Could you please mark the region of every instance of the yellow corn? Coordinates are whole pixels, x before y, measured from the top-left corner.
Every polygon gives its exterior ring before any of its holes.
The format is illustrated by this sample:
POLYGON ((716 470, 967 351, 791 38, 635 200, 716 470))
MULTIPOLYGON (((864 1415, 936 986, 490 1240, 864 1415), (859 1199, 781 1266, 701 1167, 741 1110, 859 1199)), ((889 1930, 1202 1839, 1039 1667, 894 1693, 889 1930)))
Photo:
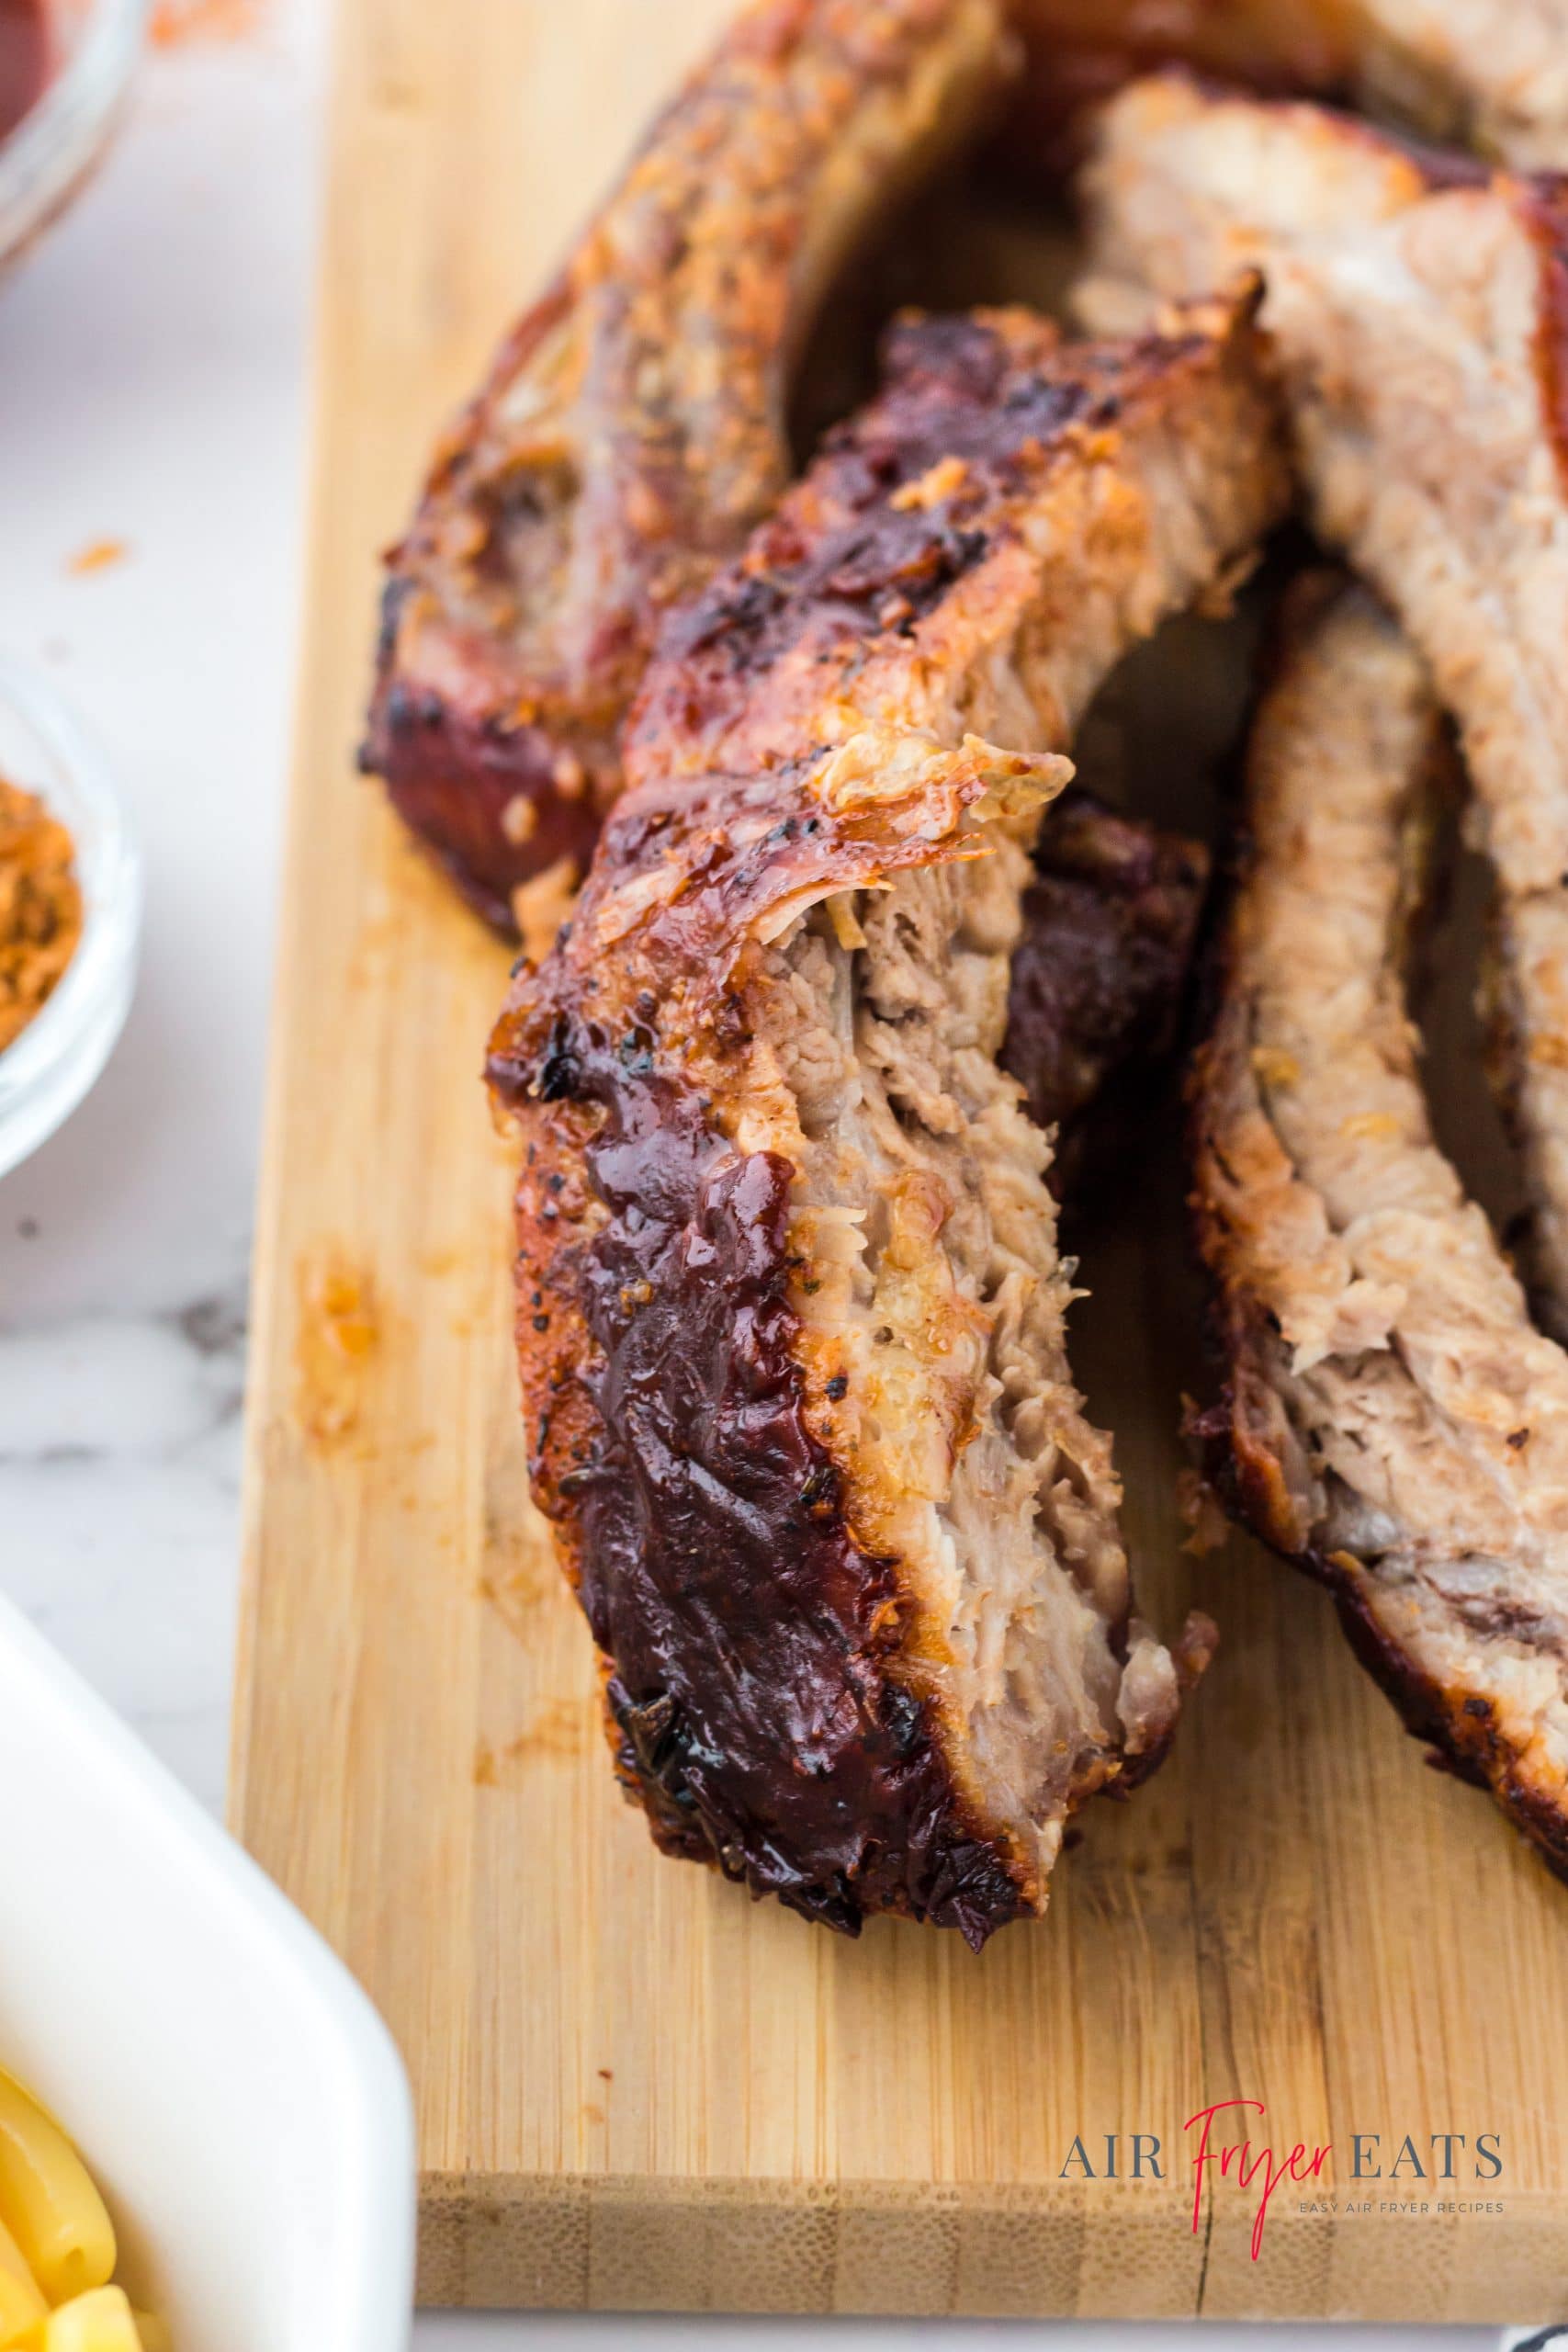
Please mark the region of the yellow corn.
POLYGON ((62 2130, 9 2075, 0 2069, 0 2220, 10 2232, 45 2299, 52 2305, 106 2285, 117 2261, 114 2232, 103 2200, 62 2130))
POLYGON ((106 2285, 68 2301, 49 2315, 39 2352, 145 2352, 129 2301, 121 2289, 106 2285))
POLYGON ((7 2352, 36 2339, 36 2332, 47 2311, 44 2299, 10 2233, 0 2223, 0 2352, 7 2352))

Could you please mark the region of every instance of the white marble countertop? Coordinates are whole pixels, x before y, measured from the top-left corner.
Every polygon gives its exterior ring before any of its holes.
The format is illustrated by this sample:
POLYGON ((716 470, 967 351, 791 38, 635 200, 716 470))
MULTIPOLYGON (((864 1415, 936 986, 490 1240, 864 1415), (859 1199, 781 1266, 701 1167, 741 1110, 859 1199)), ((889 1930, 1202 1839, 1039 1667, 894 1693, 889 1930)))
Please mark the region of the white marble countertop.
MULTIPOLYGON (((0 488, 6 521, 0 580, 0 644, 47 669, 106 741, 134 811, 147 857, 148 905, 143 971, 125 1038, 96 1091, 51 1145, 0 1185, 0 1583, 215 1812, 222 1802, 235 1577, 246 1281, 301 555, 309 324, 327 10, 318 0, 265 0, 243 40, 190 41, 151 56, 118 146, 75 210, 0 291, 0 488), (72 557, 98 541, 124 542, 118 561, 76 572, 72 557)), ((638 2339, 651 2346, 733 2336, 739 2323, 433 2317, 418 2324, 418 2352, 638 2339)), ((1041 2337, 1087 2347, 1127 2340, 1123 2328, 752 2323, 747 2339, 893 2346, 1041 2337)), ((1275 2328, 1269 2352, 1292 2352, 1322 2332, 1275 2328)), ((1398 2346, 1401 2331, 1359 2331, 1337 2341, 1398 2346)), ((1495 2342, 1486 2330, 1448 2336, 1455 2349, 1495 2342)), ((1190 2336, 1140 2330, 1145 2352, 1190 2336)))

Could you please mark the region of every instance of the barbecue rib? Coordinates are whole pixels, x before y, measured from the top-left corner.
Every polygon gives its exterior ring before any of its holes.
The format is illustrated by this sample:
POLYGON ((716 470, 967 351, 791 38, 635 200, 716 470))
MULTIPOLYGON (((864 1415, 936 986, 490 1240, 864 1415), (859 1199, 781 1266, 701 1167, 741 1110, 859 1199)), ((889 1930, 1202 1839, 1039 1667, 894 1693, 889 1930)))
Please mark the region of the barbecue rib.
POLYGON ((1568 1865, 1568 1357, 1532 1326, 1524 1296, 1487 1224, 1431 1139, 1403 982, 1405 944, 1438 797, 1452 787, 1452 765, 1423 667, 1406 641, 1362 590, 1306 583, 1280 673, 1259 715, 1250 755, 1247 854, 1229 922, 1219 1016, 1193 1071, 1194 1205, 1229 1376, 1224 1404, 1198 1421, 1209 1472, 1239 1518, 1330 1585, 1357 1654, 1386 1685, 1409 1725, 1485 1785, 1560 1870, 1568 1865))
POLYGON ((653 126, 615 196, 591 224, 556 285, 510 334, 485 389, 439 452, 411 532, 392 553, 364 765, 383 776, 399 810, 482 914, 510 929, 513 888, 547 869, 580 872, 619 777, 615 737, 663 609, 737 550, 788 479, 784 415, 790 370, 821 294, 872 219, 963 138, 1011 61, 998 0, 761 0, 653 126))
POLYGON ((1261 92, 1344 96, 1427 138, 1462 141, 1523 168, 1568 166, 1568 0, 1017 0, 1028 52, 1028 75, 1018 119, 1042 126, 1050 141, 1089 101, 1107 96, 1137 74, 1168 63, 1181 63, 1261 92))
POLYGON ((610 816, 578 914, 540 972, 521 974, 491 1046, 491 1085, 522 1128, 518 1343, 536 1482, 604 1657, 620 1771, 660 1842, 849 1932, 882 1910, 957 1926, 976 1946, 999 1923, 1041 1909, 1067 1815, 1098 1788, 1129 1788, 1159 1757, 1210 1631, 1195 1623, 1173 1658, 1134 1616, 1108 1441, 1085 1421, 1063 1344, 1070 1283, 1043 1176, 1050 1148, 998 1066, 1035 818, 1067 768, 1055 753, 993 747, 1063 744, 1111 663, 1168 612, 1224 591, 1284 504, 1285 469, 1248 306, 1217 305, 1141 344, 1063 348, 1044 322, 1017 312, 902 327, 886 393, 827 448, 736 566, 669 621, 637 714, 634 786, 610 816))
POLYGON ((1175 75, 1134 85, 1107 109, 1088 182, 1100 290, 1087 289, 1091 317, 1121 312, 1114 281, 1136 279, 1166 297, 1188 294, 1257 266, 1268 277, 1264 318, 1280 356, 1312 519, 1322 539, 1346 552, 1399 616, 1460 727, 1500 887, 1496 988, 1500 1040, 1534 1213, 1536 1270, 1557 1328, 1568 1329, 1568 206, 1560 183, 1520 179, 1416 155, 1367 129, 1314 107, 1209 96, 1175 75))

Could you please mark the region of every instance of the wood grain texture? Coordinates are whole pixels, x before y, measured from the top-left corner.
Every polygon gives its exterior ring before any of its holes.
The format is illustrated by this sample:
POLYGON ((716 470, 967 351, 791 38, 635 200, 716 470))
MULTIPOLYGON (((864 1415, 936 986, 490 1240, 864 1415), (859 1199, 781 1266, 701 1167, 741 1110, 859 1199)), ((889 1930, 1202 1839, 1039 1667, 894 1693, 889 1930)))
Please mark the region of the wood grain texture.
POLYGON ((404 844, 350 759, 368 671, 378 548, 400 522, 428 441, 673 77, 726 13, 710 0, 340 0, 304 670, 256 1270, 246 1561, 231 1804, 238 1831, 370 1988, 412 2068, 424 2172, 422 2298, 471 2303, 1160 2316, 1535 2317, 1568 2307, 1568 1900, 1474 1794, 1431 1772, 1346 1654, 1322 1598, 1240 1541, 1200 1562, 1182 1555, 1175 1500, 1177 1390, 1197 1380, 1174 1151, 1153 1152, 1087 1235, 1079 1363, 1119 1441, 1142 1589, 1165 1626, 1194 1600, 1220 1619, 1225 1645, 1167 1770, 1132 1806, 1090 1808, 1043 1926, 1005 1930, 977 1961, 953 1938, 884 1923, 847 1944, 694 1869, 661 1861, 612 1785, 596 1719, 591 1646, 527 1501, 508 1340, 508 1147, 491 1131, 477 1074, 505 961, 404 844), (1259 2262, 1248 2259, 1253 2193, 1225 2188, 1193 2233, 1187 2117, 1233 2097, 1263 2101, 1255 2139, 1332 2143, 1323 2215, 1278 2192, 1259 2262), (1385 2169, 1403 2134, 1500 2134, 1501 2180, 1399 2183, 1427 2214, 1347 2213, 1352 2133, 1381 2134, 1385 2169), (1107 2132, 1160 2135, 1164 2181, 1063 2177, 1076 2134, 1100 2168, 1107 2132), (1501 2213, 1437 2212, 1438 2197, 1500 2202, 1501 2213))

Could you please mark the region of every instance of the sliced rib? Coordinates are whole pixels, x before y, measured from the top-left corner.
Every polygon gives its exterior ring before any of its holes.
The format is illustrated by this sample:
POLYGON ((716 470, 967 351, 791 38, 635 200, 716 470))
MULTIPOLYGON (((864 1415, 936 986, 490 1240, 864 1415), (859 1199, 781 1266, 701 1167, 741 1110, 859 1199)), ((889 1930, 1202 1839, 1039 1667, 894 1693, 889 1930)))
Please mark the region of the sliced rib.
POLYGON ((521 976, 492 1045, 491 1083, 522 1128, 518 1338, 536 1484, 603 1654, 621 1771, 662 1843, 849 1932, 883 1910, 958 1926, 975 1945, 1006 1919, 1040 1910, 1068 1815, 1098 1788, 1128 1789, 1158 1758, 1210 1634, 1196 1623, 1173 1657, 1134 1615, 1109 1441, 1086 1421, 1065 1352, 1069 1282, 1044 1177, 1050 1148, 998 1064, 1037 812, 1067 772, 1058 752, 1107 669, 1166 614, 1224 589, 1283 506, 1278 415, 1246 308, 1218 306, 1141 344, 1063 349, 1043 322, 1018 313, 904 328, 887 394, 835 441, 736 568, 669 624, 638 718, 636 785, 610 816, 578 914, 540 972, 521 976))
POLYGON ((1280 352, 1314 526, 1382 593, 1427 661, 1461 731, 1500 888, 1496 998, 1535 1224, 1538 1272, 1557 1327, 1568 1328, 1568 205, 1560 185, 1434 162, 1321 108, 1209 96, 1176 76, 1136 85, 1107 109, 1089 181, 1096 266, 1107 284, 1135 279, 1162 296, 1181 296, 1259 266, 1268 279, 1263 318, 1280 352))
POLYGON ((1454 781, 1431 688, 1409 643, 1363 591, 1315 582, 1298 605, 1282 669, 1260 712, 1250 752, 1247 854, 1226 933, 1223 999, 1192 1078, 1195 1207, 1201 1246, 1214 1282, 1228 1385, 1224 1403, 1199 1422, 1208 1470, 1238 1517, 1330 1585, 1356 1651, 1390 1690, 1409 1725, 1485 1785, 1560 1869, 1568 1856, 1568 1357, 1532 1326, 1524 1295, 1489 1226, 1431 1138, 1402 971, 1437 804, 1454 781))
POLYGON ((556 285, 511 333, 485 388, 439 452, 411 531, 392 554, 364 764, 383 776, 400 813, 488 920, 509 929, 513 889, 543 871, 576 877, 619 780, 615 734, 663 609, 737 550, 788 479, 784 411, 793 365, 821 294, 870 221, 964 135, 1010 62, 998 0, 760 0, 655 123, 618 188, 590 225, 556 285))

